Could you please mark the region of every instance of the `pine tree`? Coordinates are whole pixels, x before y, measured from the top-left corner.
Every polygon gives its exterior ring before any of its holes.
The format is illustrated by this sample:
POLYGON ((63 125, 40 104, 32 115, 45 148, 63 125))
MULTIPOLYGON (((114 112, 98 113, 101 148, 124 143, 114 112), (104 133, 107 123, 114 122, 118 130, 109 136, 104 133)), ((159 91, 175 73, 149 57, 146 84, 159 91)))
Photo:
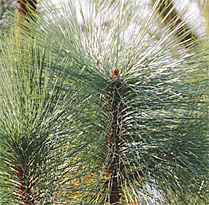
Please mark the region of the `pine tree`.
POLYGON ((162 19, 155 16, 159 11, 157 3, 151 8, 145 2, 132 0, 105 0, 91 0, 86 8, 79 11, 83 19, 82 24, 77 21, 77 1, 71 0, 58 11, 46 2, 43 6, 48 16, 38 17, 37 23, 24 21, 24 27, 20 27, 21 35, 15 31, 1 43, 0 71, 0 123, 1 157, 1 204, 133 204, 207 204, 208 192, 208 102, 208 57, 209 53, 207 40, 201 38, 199 44, 184 39, 185 33, 179 36, 175 33, 183 27, 177 24, 175 29, 168 24, 161 28, 162 19))

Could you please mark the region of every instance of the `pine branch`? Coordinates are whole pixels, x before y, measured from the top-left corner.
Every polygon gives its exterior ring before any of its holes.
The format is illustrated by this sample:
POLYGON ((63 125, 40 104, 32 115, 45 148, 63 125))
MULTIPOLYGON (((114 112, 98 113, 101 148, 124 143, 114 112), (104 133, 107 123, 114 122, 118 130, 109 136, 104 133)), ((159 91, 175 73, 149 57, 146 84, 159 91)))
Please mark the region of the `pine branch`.
POLYGON ((163 23, 172 31, 175 31, 174 34, 186 48, 188 48, 192 45, 193 46, 195 45, 196 47, 199 43, 199 41, 198 36, 196 36, 189 26, 187 22, 184 22, 186 21, 182 19, 179 13, 176 9, 174 4, 172 0, 166 0, 160 1, 152 0, 153 4, 157 4, 157 9, 158 13, 161 17, 163 19, 163 23), (179 29, 175 29, 180 26, 182 27, 179 29))

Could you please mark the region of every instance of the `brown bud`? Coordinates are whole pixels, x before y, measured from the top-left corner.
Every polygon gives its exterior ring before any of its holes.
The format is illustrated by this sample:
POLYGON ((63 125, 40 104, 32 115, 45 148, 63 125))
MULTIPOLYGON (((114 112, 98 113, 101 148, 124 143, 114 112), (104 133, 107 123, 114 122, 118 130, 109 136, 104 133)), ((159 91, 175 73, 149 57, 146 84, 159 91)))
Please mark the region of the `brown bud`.
POLYGON ((113 78, 116 79, 116 83, 119 76, 119 70, 115 67, 113 70, 113 78))

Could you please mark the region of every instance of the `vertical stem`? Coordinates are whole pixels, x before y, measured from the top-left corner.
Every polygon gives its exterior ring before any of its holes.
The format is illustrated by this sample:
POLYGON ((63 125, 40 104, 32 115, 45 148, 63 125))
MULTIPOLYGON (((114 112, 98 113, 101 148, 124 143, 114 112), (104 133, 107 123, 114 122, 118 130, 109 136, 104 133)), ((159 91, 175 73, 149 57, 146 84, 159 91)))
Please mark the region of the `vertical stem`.
MULTIPOLYGON (((35 201, 32 189, 32 185, 31 176, 29 169, 27 154, 29 147, 28 149, 28 144, 24 144, 24 142, 18 142, 17 135, 17 131, 15 131, 14 134, 14 139, 11 140, 12 151, 11 155, 11 159, 12 169, 14 173, 14 181, 16 189, 13 193, 15 197, 19 200, 19 205, 25 204, 26 205, 34 205, 35 201)), ((17 0, 17 23, 18 27, 24 28, 24 29, 29 31, 29 28, 24 24, 27 22, 31 22, 36 20, 36 14, 35 14, 37 6, 37 0, 17 0)))
POLYGON ((121 98, 122 93, 118 94, 121 90, 120 82, 118 82, 118 70, 114 69, 113 72, 113 77, 115 80, 114 87, 108 91, 110 100, 109 103, 109 110, 111 114, 110 121, 109 120, 110 125, 109 132, 107 136, 107 147, 109 155, 109 161, 108 168, 107 172, 109 177, 108 182, 105 183, 110 185, 109 186, 109 197, 106 202, 108 202, 111 204, 119 204, 119 202, 121 195, 121 191, 122 193, 119 176, 119 171, 123 169, 123 167, 120 160, 121 152, 122 141, 121 138, 121 119, 122 117, 121 112, 123 108, 123 104, 121 98))
POLYGON ((24 20, 28 21, 29 22, 30 20, 34 21, 36 20, 35 13, 37 6, 37 0, 17 0, 17 24, 23 27, 25 27, 24 24, 24 20))
MULTIPOLYGON (((10 156, 11 160, 12 165, 13 163, 12 169, 14 172, 14 181, 16 181, 16 191, 13 193, 16 198, 20 201, 19 205, 25 204, 26 205, 33 205, 35 204, 34 197, 32 193, 32 184, 30 175, 27 163, 27 155, 26 148, 24 147, 20 148, 17 142, 14 141, 16 140, 12 140, 11 142, 13 149, 10 156)), ((15 132, 14 134, 16 137, 17 132, 15 132)))
MULTIPOLYGON (((186 22, 186 21, 182 19, 179 13, 175 7, 173 0, 163 0, 158 3, 157 8, 159 15, 161 15, 163 17, 165 26, 166 25, 169 25, 169 28, 171 31, 176 30, 174 33, 175 36, 179 38, 179 39, 183 44, 186 48, 188 48, 192 45, 197 45, 199 40, 198 38, 186 22), (181 28, 182 29, 175 29, 180 25, 182 25, 181 28)), ((157 3, 157 0, 152 0, 153 5, 154 4, 157 3)))

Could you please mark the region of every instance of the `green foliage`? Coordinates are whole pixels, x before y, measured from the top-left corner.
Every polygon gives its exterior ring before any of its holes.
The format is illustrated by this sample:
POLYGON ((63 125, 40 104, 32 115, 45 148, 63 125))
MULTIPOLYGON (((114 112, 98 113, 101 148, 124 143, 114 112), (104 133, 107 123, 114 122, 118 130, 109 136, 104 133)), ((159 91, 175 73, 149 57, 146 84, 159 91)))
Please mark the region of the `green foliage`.
POLYGON ((152 10, 145 17, 144 10, 148 8, 146 4, 141 5, 139 1, 91 1, 85 12, 80 10, 83 19, 82 23, 77 23, 75 1, 70 1, 58 12, 50 4, 43 5, 50 16, 39 17, 37 25, 27 23, 27 30, 5 38, 1 48, 0 98, 1 188, 1 204, 84 204, 206 204, 208 196, 208 102, 208 46, 207 42, 192 50, 182 48, 178 39, 174 38, 167 26, 159 36, 158 24, 162 20, 154 18, 152 10), (119 74, 115 73, 115 68, 119 69, 119 74))
POLYGON ((16 7, 16 1, 6 0, 1 0, 0 3, 0 37, 1 37, 5 34, 6 30, 10 27, 11 15, 10 11, 11 12, 13 12, 13 14, 16 7))

